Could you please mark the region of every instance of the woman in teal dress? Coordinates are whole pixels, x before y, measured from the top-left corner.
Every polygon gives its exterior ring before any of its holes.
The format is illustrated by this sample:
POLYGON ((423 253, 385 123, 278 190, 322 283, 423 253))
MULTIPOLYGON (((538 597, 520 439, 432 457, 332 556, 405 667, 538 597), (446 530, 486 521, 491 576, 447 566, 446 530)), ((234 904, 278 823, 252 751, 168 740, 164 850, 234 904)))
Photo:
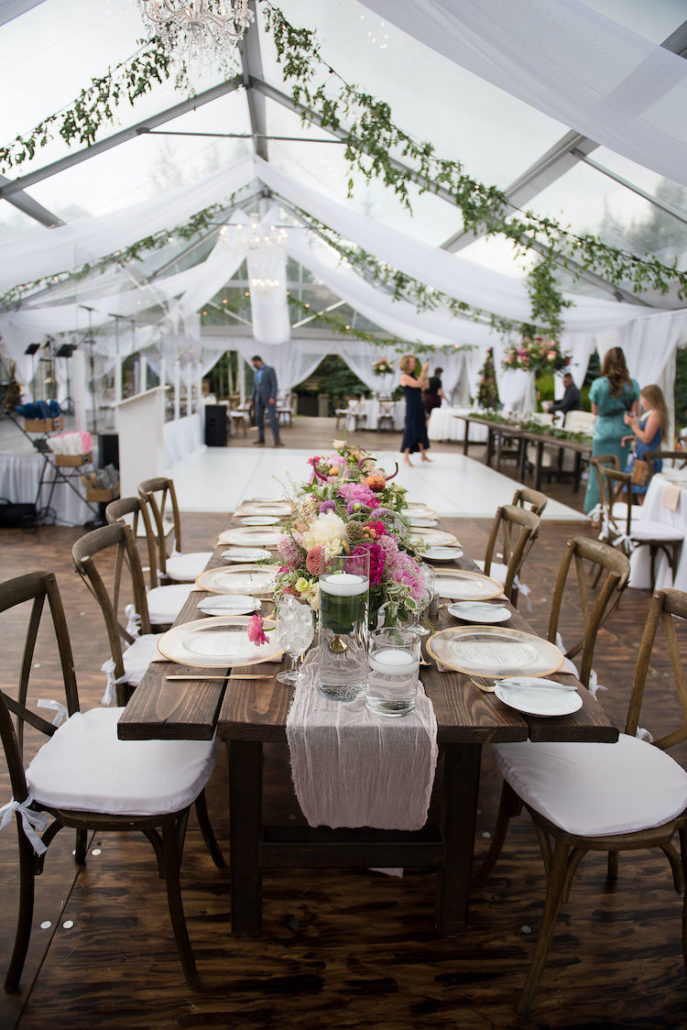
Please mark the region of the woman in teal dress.
MULTIPOLYGON (((592 443, 592 457, 603 454, 614 454, 618 457, 621 469, 625 469, 629 453, 629 443, 623 443, 623 438, 627 438, 626 413, 637 415, 640 390, 637 381, 630 378, 622 348, 616 347, 606 352, 603 359, 600 377, 593 382, 589 394, 592 413, 597 416, 592 443)), ((597 478, 591 468, 584 503, 584 510, 588 515, 600 502, 597 478)))

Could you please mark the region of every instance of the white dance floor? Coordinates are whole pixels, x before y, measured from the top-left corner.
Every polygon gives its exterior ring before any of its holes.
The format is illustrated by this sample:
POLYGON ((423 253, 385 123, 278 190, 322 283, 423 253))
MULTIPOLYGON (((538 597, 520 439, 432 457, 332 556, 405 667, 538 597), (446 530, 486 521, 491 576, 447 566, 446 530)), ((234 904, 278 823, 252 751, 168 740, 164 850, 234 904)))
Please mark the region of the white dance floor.
MULTIPOLYGON (((307 460, 316 451, 288 448, 276 449, 268 444, 263 448, 249 446, 245 448, 208 448, 198 451, 174 466, 168 473, 173 476, 181 510, 189 512, 230 512, 245 498, 256 497, 281 498, 290 480, 299 484, 309 475, 307 460)), ((409 500, 427 503, 442 516, 491 518, 499 505, 510 502, 516 486, 514 481, 472 459, 453 453, 434 453, 431 464, 421 464, 416 455, 414 468, 400 467, 398 481, 407 488, 409 500)), ((586 516, 563 504, 550 500, 543 519, 586 521, 586 516)), ((379 463, 390 473, 399 457, 396 452, 378 451, 379 463)))

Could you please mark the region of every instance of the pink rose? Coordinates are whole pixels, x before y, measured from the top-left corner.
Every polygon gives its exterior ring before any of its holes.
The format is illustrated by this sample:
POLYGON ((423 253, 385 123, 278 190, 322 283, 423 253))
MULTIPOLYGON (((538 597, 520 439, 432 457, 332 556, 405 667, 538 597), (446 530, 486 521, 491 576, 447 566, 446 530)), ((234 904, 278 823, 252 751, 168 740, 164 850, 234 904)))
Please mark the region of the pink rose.
POLYGON ((254 614, 248 622, 247 632, 248 638, 251 643, 257 645, 262 645, 267 643, 267 637, 263 629, 263 618, 258 614, 254 614))

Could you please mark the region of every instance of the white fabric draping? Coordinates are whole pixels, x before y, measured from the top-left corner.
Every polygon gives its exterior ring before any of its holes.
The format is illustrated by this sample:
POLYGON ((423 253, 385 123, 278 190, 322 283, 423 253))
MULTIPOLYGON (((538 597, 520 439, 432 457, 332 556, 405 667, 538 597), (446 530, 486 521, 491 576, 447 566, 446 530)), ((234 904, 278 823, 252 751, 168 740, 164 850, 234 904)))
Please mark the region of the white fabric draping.
POLYGON ((196 212, 235 193, 254 178, 253 158, 249 156, 176 190, 109 214, 80 220, 39 235, 32 235, 18 239, 0 253, 0 290, 64 270, 75 268, 115 251, 124 249, 141 238, 183 222, 196 212))
POLYGON ((673 181, 687 185, 687 68, 683 59, 635 33, 578 0, 413 0, 360 0, 364 5, 444 56, 577 131, 673 181))
POLYGON ((166 423, 163 428, 164 469, 170 470, 179 462, 201 448, 203 444, 203 423, 204 413, 198 412, 191 415, 166 423))
POLYGON ((235 349, 247 363, 258 352, 266 364, 274 368, 277 376, 279 394, 287 393, 304 380, 316 369, 322 358, 333 351, 332 343, 321 339, 293 340, 286 346, 275 344, 257 344, 252 336, 242 337, 226 336, 225 341, 226 345, 224 349, 235 349))
MULTIPOLYGON (((0 458, 0 497, 16 502, 27 503, 35 502, 38 510, 50 503, 50 507, 55 511, 55 525, 77 526, 83 525, 94 517, 94 510, 90 508, 78 491, 82 488, 76 481, 76 491, 63 482, 56 485, 50 498, 50 485, 44 485, 37 500, 38 489, 46 460, 39 454, 19 454, 1 453, 0 458)), ((48 480, 55 475, 54 471, 48 468, 48 480)), ((67 474, 74 470, 66 469, 67 474)))

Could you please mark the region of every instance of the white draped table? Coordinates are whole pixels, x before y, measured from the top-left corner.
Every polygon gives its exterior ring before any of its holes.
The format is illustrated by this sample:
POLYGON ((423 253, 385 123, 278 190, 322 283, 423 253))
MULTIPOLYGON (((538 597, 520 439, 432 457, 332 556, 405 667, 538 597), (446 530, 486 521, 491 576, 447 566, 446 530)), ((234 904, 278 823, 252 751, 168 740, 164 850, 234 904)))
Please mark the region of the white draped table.
MULTIPOLYGON (((17 454, 4 453, 0 455, 0 496, 13 502, 28 503, 36 503, 38 511, 48 503, 51 487, 45 483, 36 502, 36 497, 45 463, 44 457, 38 453, 17 454)), ((59 525, 76 526, 83 525, 94 518, 98 507, 89 507, 84 498, 65 483, 56 483, 49 505, 55 511, 55 524, 59 525)), ((54 469, 47 468, 48 480, 54 479, 55 474, 54 469)), ((69 468, 61 470, 68 474, 79 473, 78 469, 69 468)), ((82 491, 77 477, 74 484, 77 491, 82 491)))
MULTIPOLYGON (((679 498, 675 512, 663 505, 666 488, 675 486, 659 473, 653 476, 643 505, 636 509, 638 516, 632 520, 633 526, 641 526, 644 521, 659 522, 669 527, 673 527, 683 535, 687 532, 687 487, 679 487, 679 498)), ((675 587, 683 591, 687 590, 687 548, 683 546, 680 552, 674 583, 667 558, 663 551, 659 551, 656 561, 656 589, 675 587)), ((630 587, 647 589, 651 588, 650 575, 650 559, 649 548, 645 546, 633 550, 631 557, 631 573, 629 583, 630 587)))
MULTIPOLYGON (((466 424, 462 417, 468 415, 475 409, 445 406, 432 410, 428 425, 428 436, 430 440, 439 441, 455 441, 464 442, 466 424)), ((487 441, 488 431, 486 426, 473 423, 470 426, 470 442, 483 443, 487 441)))
POLYGON ((394 420, 393 427, 395 431, 402 431, 404 426, 405 412, 405 401, 381 401, 373 397, 372 399, 362 399, 352 412, 346 416, 346 427, 347 431, 353 431, 357 428, 369 430, 377 430, 380 416, 391 414, 394 420), (365 415, 364 421, 360 416, 365 415))

